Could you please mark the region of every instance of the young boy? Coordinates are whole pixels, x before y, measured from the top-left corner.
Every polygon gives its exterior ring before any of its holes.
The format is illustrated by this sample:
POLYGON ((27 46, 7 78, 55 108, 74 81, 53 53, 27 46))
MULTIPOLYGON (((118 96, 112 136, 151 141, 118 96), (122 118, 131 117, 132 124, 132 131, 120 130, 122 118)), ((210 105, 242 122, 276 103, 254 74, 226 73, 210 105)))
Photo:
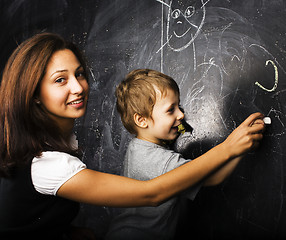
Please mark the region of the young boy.
MULTIPOLYGON (((168 149, 167 142, 174 140, 178 135, 178 127, 181 123, 184 117, 184 113, 180 110, 179 89, 177 84, 172 78, 154 70, 142 69, 138 69, 129 73, 124 81, 118 86, 116 91, 117 101, 117 107, 124 125, 131 134, 135 134, 136 138, 132 139, 129 145, 126 155, 124 165, 124 175, 128 177, 140 180, 147 180, 152 179, 182 165, 190 161, 183 158, 180 154, 168 149)), ((174 197, 161 205, 157 207, 146 207, 123 209, 121 214, 114 218, 109 231, 107 238, 117 240, 124 239, 141 240, 164 239, 173 239, 179 215, 180 207, 178 197, 174 197)), ((242 157, 238 157, 230 161, 215 172, 210 176, 204 176, 203 181, 190 189, 179 197, 186 197, 193 200, 202 185, 216 185, 223 181, 233 170, 242 157)), ((261 120, 256 120, 257 123, 261 123, 261 120)))

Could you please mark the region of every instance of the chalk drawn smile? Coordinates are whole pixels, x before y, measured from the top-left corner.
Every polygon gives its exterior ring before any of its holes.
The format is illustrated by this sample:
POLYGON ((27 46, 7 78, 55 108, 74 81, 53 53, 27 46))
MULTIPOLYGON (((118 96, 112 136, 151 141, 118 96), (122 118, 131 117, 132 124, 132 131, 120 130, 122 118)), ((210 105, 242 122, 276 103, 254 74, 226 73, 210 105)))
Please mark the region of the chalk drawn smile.
POLYGON ((178 38, 184 37, 191 29, 191 26, 188 30, 187 28, 187 32, 186 30, 182 35, 177 34, 175 31, 173 31, 174 35, 178 38))
MULTIPOLYGON (((198 25, 197 27, 196 25, 189 22, 189 21, 187 22, 191 25, 186 31, 185 30, 183 34, 178 34, 175 30, 173 31, 174 35, 178 38, 182 38, 183 37, 193 28, 194 28, 198 29, 198 25)), ((183 24, 183 23, 182 21, 178 21, 176 24, 180 25, 178 24, 183 24)))

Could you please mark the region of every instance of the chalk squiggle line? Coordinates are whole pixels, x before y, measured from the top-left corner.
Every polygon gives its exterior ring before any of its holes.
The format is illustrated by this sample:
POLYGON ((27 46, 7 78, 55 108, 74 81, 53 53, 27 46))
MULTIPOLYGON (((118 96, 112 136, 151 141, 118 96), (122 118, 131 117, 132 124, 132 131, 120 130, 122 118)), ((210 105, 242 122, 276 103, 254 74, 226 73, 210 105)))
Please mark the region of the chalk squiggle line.
POLYGON ((267 66, 270 62, 273 66, 275 71, 275 81, 274 85, 272 89, 268 89, 266 88, 258 82, 256 80, 255 85, 256 85, 262 89, 268 92, 272 92, 276 90, 278 85, 279 78, 278 77, 278 69, 274 62, 271 60, 267 60, 265 66, 267 66))

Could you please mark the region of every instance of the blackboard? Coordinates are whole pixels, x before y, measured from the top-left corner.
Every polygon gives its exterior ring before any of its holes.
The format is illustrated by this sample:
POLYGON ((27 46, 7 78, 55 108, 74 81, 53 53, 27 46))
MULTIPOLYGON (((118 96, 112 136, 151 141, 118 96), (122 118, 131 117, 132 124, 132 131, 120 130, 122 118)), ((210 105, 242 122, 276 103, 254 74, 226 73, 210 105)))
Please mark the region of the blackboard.
MULTIPOLYGON (((186 133, 177 140, 175 148, 186 157, 195 158, 220 142, 251 113, 259 111, 272 118, 272 123, 266 130, 264 139, 259 149, 248 154, 241 162, 229 179, 220 186, 202 189, 194 202, 187 202, 189 209, 187 216, 181 224, 180 231, 189 234, 190 238, 207 239, 281 239, 286 237, 285 225, 286 221, 285 185, 286 169, 286 136, 285 132, 286 116, 286 1, 280 0, 267 1, 263 0, 143 0, 107 0, 103 1, 85 0, 81 1, 63 0, 42 1, 30 0, 0 0, 0 25, 1 29, 0 44, 0 72, 14 48, 22 41, 35 33, 42 31, 50 31, 58 33, 76 42, 85 52, 89 63, 91 86, 88 110, 85 118, 77 122, 76 127, 80 142, 83 146, 84 160, 90 168, 117 174, 121 172, 124 153, 131 137, 123 127, 115 108, 114 88, 129 71, 138 68, 149 68, 161 71, 173 77, 177 82, 181 90, 181 104, 185 111, 186 121, 193 129, 192 133, 186 133)), ((94 228, 100 237, 104 236, 114 209, 83 205, 77 223, 94 228)))

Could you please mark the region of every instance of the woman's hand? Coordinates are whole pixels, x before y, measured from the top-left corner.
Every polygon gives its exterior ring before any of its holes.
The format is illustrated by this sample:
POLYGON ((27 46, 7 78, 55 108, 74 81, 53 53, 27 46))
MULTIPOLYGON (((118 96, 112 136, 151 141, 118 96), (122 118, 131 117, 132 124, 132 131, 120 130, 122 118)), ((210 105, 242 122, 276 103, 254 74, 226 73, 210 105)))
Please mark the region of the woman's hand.
POLYGON ((226 140, 222 143, 227 151, 229 151, 230 157, 231 158, 233 158, 241 155, 249 151, 258 147, 259 146, 259 142, 261 141, 263 137, 263 133, 265 129, 265 125, 263 121, 263 119, 264 115, 260 113, 254 113, 249 116, 246 120, 231 133, 226 140))

